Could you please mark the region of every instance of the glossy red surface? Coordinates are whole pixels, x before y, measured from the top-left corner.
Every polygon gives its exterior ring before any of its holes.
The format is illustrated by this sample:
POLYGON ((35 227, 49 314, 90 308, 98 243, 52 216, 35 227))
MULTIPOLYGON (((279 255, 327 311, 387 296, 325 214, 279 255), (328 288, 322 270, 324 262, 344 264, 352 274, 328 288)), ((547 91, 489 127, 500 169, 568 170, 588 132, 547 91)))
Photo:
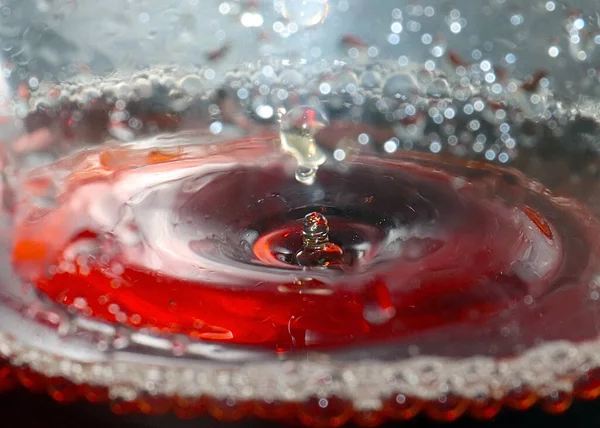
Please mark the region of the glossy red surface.
MULTIPOLYGON (((264 346, 279 351, 317 346, 326 347, 395 339, 445 325, 460 324, 463 329, 478 329, 481 321, 529 295, 540 295, 557 278, 564 260, 563 238, 540 209, 524 203, 512 205, 503 197, 485 194, 486 183, 460 181, 449 171, 408 163, 387 172, 368 175, 368 171, 343 178, 322 176, 323 186, 336 179, 349 190, 365 181, 374 188, 385 186, 390 176, 404 185, 408 196, 404 215, 424 216, 436 231, 424 237, 417 232, 402 240, 402 248, 384 263, 374 264, 382 241, 391 233, 367 221, 344 218, 324 206, 321 211, 329 217, 333 252, 326 251, 311 263, 312 254, 302 263, 342 273, 334 283, 319 279, 324 270, 313 277, 285 255, 302 254, 301 218, 288 218, 262 230, 251 251, 254 258, 244 266, 221 264, 217 277, 211 273, 211 264, 199 265, 194 252, 219 251, 213 242, 190 239, 194 226, 179 232, 173 218, 191 214, 193 224, 203 226, 201 205, 224 210, 243 191, 258 200, 270 180, 276 180, 278 172, 260 172, 266 177, 247 182, 253 170, 223 171, 223 182, 196 176, 192 185, 200 186, 183 208, 178 198, 185 194, 183 177, 188 169, 199 171, 207 161, 192 149, 178 148, 131 151, 110 149, 87 152, 71 160, 54 209, 39 208, 28 199, 22 203, 25 214, 17 225, 13 255, 15 270, 55 301, 88 315, 138 327, 152 327, 168 333, 182 333, 201 340, 264 346), (244 269, 251 275, 255 264, 276 269, 280 280, 245 280, 244 269), (357 239, 371 248, 357 255, 353 248, 357 239), (133 203, 143 197, 153 196, 155 203, 133 203), (411 201, 414 186, 422 200, 411 201), (229 269, 235 269, 239 276, 228 277, 229 269), (543 264, 535 254, 544 252, 543 264), (320 264, 323 255, 332 259, 320 264)), ((47 193, 50 183, 32 177, 28 184, 32 195, 47 193)), ((474 176, 489 174, 490 167, 467 166, 474 176)), ((364 206, 386 207, 370 195, 361 199, 364 206)), ((494 183, 492 187, 513 186, 512 178, 503 183, 494 183)), ((247 152, 264 150, 243 146, 247 152)))

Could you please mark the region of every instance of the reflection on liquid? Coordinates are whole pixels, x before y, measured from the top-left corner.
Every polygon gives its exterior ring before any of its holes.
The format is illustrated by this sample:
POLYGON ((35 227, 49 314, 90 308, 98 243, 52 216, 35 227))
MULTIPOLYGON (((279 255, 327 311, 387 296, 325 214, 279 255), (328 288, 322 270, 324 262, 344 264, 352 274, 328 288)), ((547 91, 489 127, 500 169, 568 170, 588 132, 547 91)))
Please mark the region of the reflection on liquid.
MULTIPOLYGON (((1 354, 46 374, 96 385, 119 405, 137 410, 203 408, 220 419, 273 413, 297 401, 305 403, 290 412, 307 425, 337 425, 350 419, 410 418, 423 409, 434 418, 450 420, 467 411, 490 416, 501 407, 497 397, 514 407, 526 408, 541 394, 548 411, 561 411, 570 401, 569 389, 576 378, 575 394, 593 397, 598 386, 594 374, 596 349, 597 279, 597 105, 590 98, 567 103, 558 96, 560 89, 591 88, 597 72, 590 68, 561 82, 553 73, 521 67, 527 56, 517 48, 522 29, 537 17, 545 23, 560 15, 554 2, 523 6, 507 15, 502 5, 488 13, 508 18, 508 34, 499 20, 490 31, 505 34, 481 43, 468 35, 479 25, 468 10, 416 5, 400 8, 382 1, 384 37, 377 39, 358 22, 342 19, 349 3, 277 1, 274 22, 261 4, 221 1, 216 11, 268 45, 270 36, 301 51, 220 74, 229 60, 241 58, 240 44, 229 41, 230 27, 198 26, 191 12, 177 17, 177 39, 152 55, 140 40, 145 62, 195 39, 208 29, 220 37, 214 44, 184 51, 207 62, 206 68, 150 68, 128 77, 88 78, 54 86, 47 77, 28 75, 15 107, 30 134, 10 145, 4 183, 15 184, 3 197, 17 227, 4 232, 3 243, 3 330, 18 336, 18 344, 0 335, 1 354), (313 211, 328 218, 335 257, 307 250, 301 219, 313 211), (135 358, 143 354, 157 364, 188 356, 190 371, 156 372, 135 358), (342 32, 322 45, 315 41, 327 23, 336 28, 351 25, 352 34, 342 32), (227 366, 227 377, 204 361, 195 367, 191 359, 244 362, 249 366, 227 366), (414 64, 395 48, 420 46, 426 57, 414 64), (345 61, 313 63, 329 46, 342 53, 345 61), (306 349, 319 353, 321 363, 308 367, 293 358, 307 356, 306 349), (265 411, 265 390, 281 403, 265 411), (524 173, 492 167, 493 163, 515 166, 524 173), (438 20, 448 37, 427 27, 438 20), (392 61, 374 61, 393 49, 392 61), (451 43, 459 33, 469 43, 451 43), (84 368, 71 360, 94 361, 84 368), (181 400, 157 399, 177 393, 181 400), (460 357, 457 363, 439 357, 460 357), (272 363, 281 357, 290 365, 272 363)), ((552 39, 530 55, 559 63, 565 53, 581 64, 593 60, 596 50, 588 15, 572 12, 558 30, 568 32, 568 47, 552 39)), ((135 15, 151 45, 166 38, 154 25, 152 3, 135 15)), ((66 381, 30 380, 62 395, 95 395, 66 381)), ((5 66, 3 74, 19 80, 21 66, 5 66)), ((110 38, 85 28, 101 44, 111 46, 110 38)), ((36 375, 17 369, 22 383, 36 375)), ((85 12, 76 8, 66 14, 85 18, 85 12)), ((60 25, 59 33, 73 31, 76 25, 60 25)), ((115 61, 121 50, 103 49, 115 61)), ((277 54, 276 42, 264 51, 277 54)))

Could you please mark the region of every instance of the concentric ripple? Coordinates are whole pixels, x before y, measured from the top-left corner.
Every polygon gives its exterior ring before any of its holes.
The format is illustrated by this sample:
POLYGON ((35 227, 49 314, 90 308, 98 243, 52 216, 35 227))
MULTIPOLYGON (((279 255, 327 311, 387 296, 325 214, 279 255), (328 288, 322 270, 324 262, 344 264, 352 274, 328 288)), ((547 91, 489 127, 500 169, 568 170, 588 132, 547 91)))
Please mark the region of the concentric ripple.
POLYGON ((279 150, 277 138, 246 139, 211 145, 197 145, 196 134, 152 140, 137 147, 109 147, 83 152, 42 169, 28 181, 32 188, 49 175, 65 177, 57 183, 58 207, 40 208, 32 198, 22 204, 15 234, 14 264, 19 274, 54 300, 89 315, 136 326, 145 326, 211 341, 254 345, 279 350, 401 341, 452 326, 460 326, 465 334, 506 316, 507 309, 519 311, 535 301, 540 308, 558 292, 575 295, 588 288, 597 254, 598 226, 584 208, 573 201, 552 196, 538 184, 513 171, 476 163, 442 162, 431 155, 358 156, 342 171, 335 165, 323 166, 316 184, 308 187, 294 179, 294 160, 279 150), (300 250, 302 219, 310 211, 323 212, 331 222, 331 238, 349 257, 339 269, 296 266, 285 257, 300 250))

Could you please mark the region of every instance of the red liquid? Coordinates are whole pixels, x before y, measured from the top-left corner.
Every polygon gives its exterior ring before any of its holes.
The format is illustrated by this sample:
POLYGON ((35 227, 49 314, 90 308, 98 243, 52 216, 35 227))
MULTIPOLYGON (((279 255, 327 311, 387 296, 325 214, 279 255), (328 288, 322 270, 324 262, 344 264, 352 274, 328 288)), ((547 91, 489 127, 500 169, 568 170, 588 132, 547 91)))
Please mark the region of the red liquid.
POLYGON ((598 239, 597 226, 582 208, 570 201, 551 199, 518 174, 488 166, 472 164, 445 164, 425 155, 391 159, 357 158, 348 174, 331 169, 320 170, 315 186, 304 186, 293 179, 293 163, 273 149, 278 141, 265 139, 235 142, 216 146, 193 146, 163 149, 108 148, 84 152, 43 170, 25 184, 30 196, 22 201, 18 211, 13 258, 16 271, 50 298, 83 313, 110 321, 149 327, 211 341, 258 345, 278 350, 391 341, 456 324, 467 330, 477 330, 482 322, 529 298, 540 299, 576 278, 583 284, 589 281, 598 239), (302 218, 310 211, 320 211, 329 219, 331 240, 345 252, 340 266, 303 268, 294 263, 294 256, 302 247, 302 218), (35 201, 48 192, 50 175, 65 177, 55 184, 57 207, 40 208, 35 201))

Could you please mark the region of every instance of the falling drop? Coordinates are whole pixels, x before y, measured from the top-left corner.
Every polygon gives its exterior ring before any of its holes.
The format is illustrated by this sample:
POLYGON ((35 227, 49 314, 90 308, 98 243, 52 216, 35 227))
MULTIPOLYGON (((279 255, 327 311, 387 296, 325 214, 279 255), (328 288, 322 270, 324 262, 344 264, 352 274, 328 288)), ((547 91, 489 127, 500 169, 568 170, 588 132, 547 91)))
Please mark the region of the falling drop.
POLYGON ((318 24, 324 22, 329 10, 328 0, 284 0, 282 4, 282 13, 284 17, 300 26, 307 27, 313 26, 318 24))
POLYGON ((302 184, 311 185, 313 184, 316 178, 317 168, 311 168, 300 166, 296 169, 295 176, 296 180, 302 184))
POLYGON ((291 110, 281 118, 280 136, 282 149, 294 156, 298 164, 296 172, 296 179, 301 183, 309 185, 313 184, 315 180, 318 167, 326 161, 327 157, 326 153, 317 143, 315 139, 316 134, 328 124, 328 120, 323 113, 315 109, 305 106, 300 106, 291 110))

